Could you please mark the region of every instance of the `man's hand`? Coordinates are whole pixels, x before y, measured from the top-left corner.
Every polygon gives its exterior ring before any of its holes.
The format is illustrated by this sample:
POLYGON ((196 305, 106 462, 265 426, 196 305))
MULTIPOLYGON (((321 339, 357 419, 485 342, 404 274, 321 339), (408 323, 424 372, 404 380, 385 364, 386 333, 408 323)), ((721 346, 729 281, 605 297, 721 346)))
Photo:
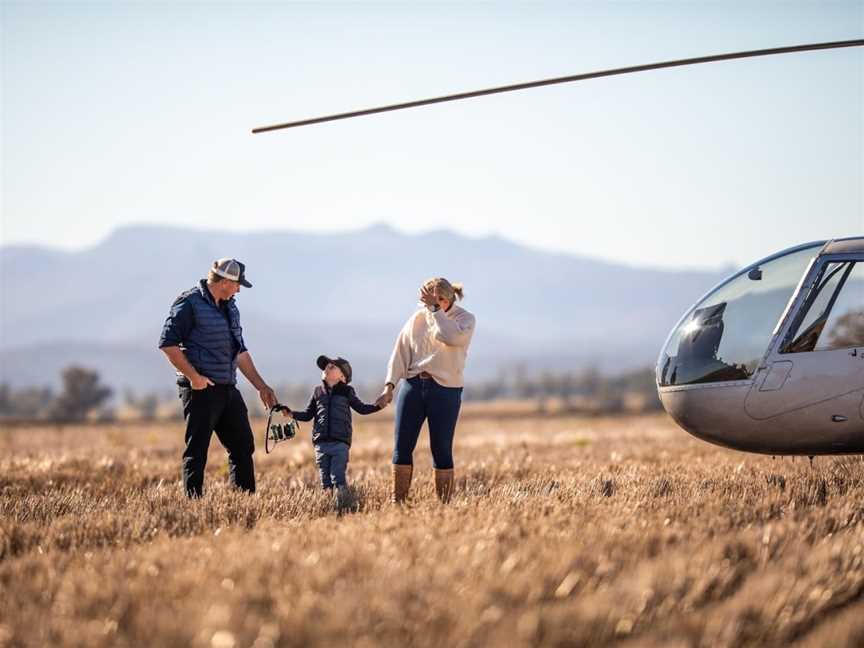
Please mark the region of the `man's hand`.
POLYGON ((274 391, 274 390, 265 384, 259 391, 259 396, 263 404, 267 408, 268 412, 273 406, 277 404, 278 400, 274 391))
POLYGON ((213 386, 214 384, 208 377, 198 374, 190 379, 192 389, 197 391, 205 389, 209 386, 213 386))
POLYGON ((272 407, 278 403, 275 393, 264 381, 258 372, 252 360, 251 354, 246 350, 237 356, 237 366, 250 383, 258 390, 259 396, 262 402, 269 412, 272 407))
POLYGON ((209 386, 215 385, 209 378, 200 374, 189 362, 185 355, 184 351, 178 346, 168 346, 161 349, 173 366, 183 375, 189 379, 192 389, 198 391, 206 389, 209 386))

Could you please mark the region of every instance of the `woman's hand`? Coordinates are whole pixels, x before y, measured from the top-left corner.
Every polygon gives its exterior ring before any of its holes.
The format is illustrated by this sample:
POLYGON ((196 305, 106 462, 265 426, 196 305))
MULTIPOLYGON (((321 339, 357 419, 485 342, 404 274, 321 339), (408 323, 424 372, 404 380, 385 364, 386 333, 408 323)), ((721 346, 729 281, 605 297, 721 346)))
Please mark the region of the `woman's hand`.
POLYGON ((384 388, 382 392, 376 400, 375 405, 382 409, 391 403, 393 399, 393 394, 394 388, 391 383, 387 383, 384 388))
POLYGON ((420 300, 427 308, 432 309, 439 305, 438 299, 434 292, 435 291, 430 290, 424 286, 425 287, 421 287, 419 295, 420 300))
POLYGON ((425 286, 420 289, 420 300, 426 307, 428 309, 434 312, 440 309, 447 311, 453 303, 451 301, 439 295, 433 290, 428 289, 425 286))

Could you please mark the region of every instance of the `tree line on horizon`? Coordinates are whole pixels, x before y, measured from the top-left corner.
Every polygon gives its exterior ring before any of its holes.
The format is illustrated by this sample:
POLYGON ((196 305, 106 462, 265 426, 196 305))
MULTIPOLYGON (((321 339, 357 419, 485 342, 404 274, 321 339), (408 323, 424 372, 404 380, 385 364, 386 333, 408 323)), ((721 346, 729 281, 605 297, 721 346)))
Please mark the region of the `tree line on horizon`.
MULTIPOLYGON (((522 366, 500 372, 495 378, 472 382, 465 386, 464 397, 465 402, 488 402, 508 400, 534 402, 537 412, 584 413, 612 413, 626 411, 655 411, 661 409, 655 386, 654 371, 648 367, 614 375, 605 374, 593 367, 561 372, 545 371, 532 374, 522 366)), ((123 417, 148 421, 183 417, 174 393, 140 392, 127 389, 118 397, 116 390, 104 383, 97 370, 75 365, 62 370, 59 392, 48 386, 12 388, 8 383, 0 383, 0 419, 27 421, 49 421, 61 423, 117 420, 119 410, 123 410, 123 417)), ((309 396, 309 384, 278 385, 276 390, 284 404, 297 408, 305 406, 309 396)), ((258 416, 266 413, 253 389, 247 386, 242 388, 251 415, 258 416)), ((374 398, 381 385, 369 383, 357 385, 358 392, 369 400, 374 398)))

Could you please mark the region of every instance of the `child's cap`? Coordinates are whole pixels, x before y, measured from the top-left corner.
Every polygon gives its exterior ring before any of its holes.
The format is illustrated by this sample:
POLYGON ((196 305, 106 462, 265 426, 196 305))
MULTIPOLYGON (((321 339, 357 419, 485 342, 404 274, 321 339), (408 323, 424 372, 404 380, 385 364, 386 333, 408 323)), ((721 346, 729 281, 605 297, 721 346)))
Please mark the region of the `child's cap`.
POLYGON ((350 363, 345 359, 341 357, 338 357, 334 359, 328 357, 324 355, 320 355, 317 359, 316 363, 319 369, 324 370, 329 363, 336 365, 342 372, 345 377, 346 384, 351 382, 352 374, 352 369, 350 363))

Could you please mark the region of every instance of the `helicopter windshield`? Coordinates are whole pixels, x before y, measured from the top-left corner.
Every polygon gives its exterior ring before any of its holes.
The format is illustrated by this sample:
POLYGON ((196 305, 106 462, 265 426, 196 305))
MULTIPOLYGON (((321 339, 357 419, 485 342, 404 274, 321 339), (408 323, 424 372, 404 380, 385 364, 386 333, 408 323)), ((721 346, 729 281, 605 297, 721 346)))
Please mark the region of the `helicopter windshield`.
POLYGON ((668 386, 740 380, 746 380, 752 376, 770 341, 773 331, 809 264, 822 245, 816 244, 771 259, 725 282, 697 304, 672 333, 660 357, 657 368, 657 378, 659 386, 668 386))

